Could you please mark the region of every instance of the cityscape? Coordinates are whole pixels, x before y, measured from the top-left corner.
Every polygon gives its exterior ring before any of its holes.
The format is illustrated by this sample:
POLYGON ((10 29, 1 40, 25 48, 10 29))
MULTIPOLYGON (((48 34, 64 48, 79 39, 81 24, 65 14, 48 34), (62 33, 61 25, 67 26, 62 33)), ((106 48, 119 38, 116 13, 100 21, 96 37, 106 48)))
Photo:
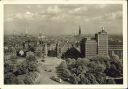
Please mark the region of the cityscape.
MULTIPOLYGON (((21 17, 17 9, 14 9, 15 5, 9 6, 5 6, 5 22, 4 45, 4 83, 7 84, 123 84, 123 35, 118 33, 122 33, 122 30, 116 32, 119 34, 113 34, 114 31, 108 30, 108 26, 103 26, 105 25, 100 23, 100 27, 94 28, 98 30, 87 29, 91 26, 85 28, 83 24, 82 25, 76 24, 78 25, 71 28, 76 30, 66 30, 66 27, 62 28, 63 30, 60 31, 56 30, 68 25, 64 25, 68 23, 68 22, 59 27, 62 23, 61 24, 57 22, 51 24, 47 25, 47 29, 44 25, 44 31, 42 27, 41 30, 31 30, 34 28, 32 22, 33 21, 37 23, 37 29, 43 23, 45 24, 50 22, 46 22, 50 17, 42 23, 38 23, 37 19, 40 15, 38 15, 34 21, 33 18, 29 16, 35 16, 27 10, 25 17, 21 17), (12 19, 14 15, 6 16, 6 13, 11 12, 6 9, 11 7, 11 11, 16 14, 16 17, 12 19), (29 18, 29 21, 24 22, 25 18, 29 18), (6 22, 7 20, 12 22, 6 22), (18 30, 22 28, 24 30, 18 30), (49 28, 52 29, 53 30, 49 30, 49 28), (15 25, 18 24, 20 25, 15 25)), ((72 8, 71 11, 75 8, 75 14, 77 11, 77 15, 82 14, 79 10, 85 10, 86 5, 82 7, 78 6, 53 5, 54 8, 49 10, 53 12, 52 16, 56 16, 54 12, 56 12, 57 16, 61 13, 60 12, 66 8, 72 8)), ((95 5, 100 10, 107 8, 109 6, 95 5)), ((44 12, 41 14, 41 19, 43 14, 49 15, 52 12, 44 12)), ((38 5, 38 8, 42 8, 42 7, 46 9, 49 5, 48 6, 38 5)), ((66 18, 64 19, 58 18, 54 20, 57 21, 57 19, 60 21, 66 20, 68 13, 66 18)), ((31 11, 32 6, 28 4, 27 8, 31 11)), ((88 4, 86 8, 90 9, 89 8, 93 10, 95 7, 91 8, 88 4)), ((116 7, 120 8, 120 5, 114 5, 116 7)), ((115 16, 116 20, 121 18, 115 16)), ((117 28, 119 19, 116 24, 117 28)), ((72 20, 70 24, 68 27, 73 23, 72 20)), ((79 22, 82 22, 81 17, 79 22)), ((25 12, 22 9, 21 12, 25 12)), ((109 18, 109 19, 111 23, 111 19, 109 18)), ((115 27, 114 25, 110 27, 115 27)), ((112 7, 114 6, 109 5, 112 7)), ((102 13, 103 11, 99 12, 102 13)))

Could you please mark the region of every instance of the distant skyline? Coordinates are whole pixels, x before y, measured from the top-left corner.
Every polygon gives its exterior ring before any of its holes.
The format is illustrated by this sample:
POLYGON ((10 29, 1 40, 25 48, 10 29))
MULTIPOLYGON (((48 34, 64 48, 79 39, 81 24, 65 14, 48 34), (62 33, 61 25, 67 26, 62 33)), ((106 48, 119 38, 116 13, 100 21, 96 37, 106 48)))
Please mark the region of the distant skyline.
POLYGON ((39 34, 40 32, 44 34, 53 35, 59 35, 63 34, 70 35, 70 34, 74 35, 79 33, 79 25, 81 28, 81 33, 84 34, 94 34, 100 31, 103 26, 108 33, 109 34, 122 34, 123 27, 122 26, 122 5, 118 4, 74 4, 76 5, 70 4, 45 4, 7 4, 5 5, 4 6, 4 30, 5 34, 21 33, 25 33, 26 32, 29 34, 39 34))

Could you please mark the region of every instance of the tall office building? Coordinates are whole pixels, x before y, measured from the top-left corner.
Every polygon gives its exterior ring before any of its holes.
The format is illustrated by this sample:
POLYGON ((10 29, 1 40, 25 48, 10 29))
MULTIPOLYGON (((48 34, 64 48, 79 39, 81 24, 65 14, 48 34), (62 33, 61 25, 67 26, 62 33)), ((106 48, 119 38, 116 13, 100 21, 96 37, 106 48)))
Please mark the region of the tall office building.
POLYGON ((85 42, 85 57, 88 58, 93 57, 97 55, 97 44, 96 40, 90 39, 92 38, 87 38, 85 42))
POLYGON ((97 48, 98 54, 98 55, 103 56, 107 56, 108 54, 108 35, 106 31, 105 31, 103 27, 102 28, 100 32, 97 33, 99 34, 96 34, 97 45, 98 49, 97 48))
POLYGON ((105 31, 103 27, 102 26, 102 30, 95 35, 95 38, 92 38, 88 37, 90 38, 85 38, 81 40, 80 47, 81 53, 83 58, 84 57, 89 58, 97 55, 104 56, 108 56, 108 35, 106 31, 105 31))
POLYGON ((86 38, 83 38, 80 42, 80 51, 83 58, 85 57, 85 42, 86 38))

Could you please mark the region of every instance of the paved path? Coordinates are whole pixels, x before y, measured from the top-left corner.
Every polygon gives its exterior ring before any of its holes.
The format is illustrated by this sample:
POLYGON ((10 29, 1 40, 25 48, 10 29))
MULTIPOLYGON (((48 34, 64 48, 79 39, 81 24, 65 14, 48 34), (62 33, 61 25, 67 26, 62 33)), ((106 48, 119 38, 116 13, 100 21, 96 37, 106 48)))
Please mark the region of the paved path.
POLYGON ((69 84, 65 82, 60 83, 50 79, 51 76, 56 76, 57 75, 56 72, 56 67, 61 63, 62 59, 59 59, 55 57, 48 57, 43 60, 46 62, 42 62, 40 61, 41 64, 40 69, 41 72, 40 73, 39 84, 69 84))

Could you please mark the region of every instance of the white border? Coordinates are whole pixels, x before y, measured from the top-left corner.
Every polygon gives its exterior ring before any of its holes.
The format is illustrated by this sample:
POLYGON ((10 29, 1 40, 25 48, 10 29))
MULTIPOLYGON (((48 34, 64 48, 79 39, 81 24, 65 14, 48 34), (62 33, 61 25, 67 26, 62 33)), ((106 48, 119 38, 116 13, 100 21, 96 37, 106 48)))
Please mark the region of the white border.
MULTIPOLYGON (((1 1, 0 3, 0 60, 1 58, 0 63, 0 85, 4 84, 3 83, 3 72, 4 74, 3 69, 3 5, 1 1)), ((0 88, 1 88, 1 87, 0 86, 0 88)))
POLYGON ((0 55, 0 60, 1 58, 0 65, 0 75, 1 77, 2 76, 1 78, 0 76, 0 83, 2 86, 0 86, 4 89, 17 89, 15 88, 22 89, 30 89, 28 88, 35 89, 52 89, 50 88, 55 89, 73 89, 78 88, 76 89, 81 88, 81 89, 84 88, 110 88, 108 89, 113 88, 127 88, 127 2, 125 1, 100 1, 102 0, 98 1, 97 0, 93 1, 74 1, 76 0, 72 1, 59 1, 61 0, 57 1, 49 1, 51 0, 45 1, 38 1, 40 0, 34 1, 28 1, 30 0, 23 1, 19 0, 21 1, 11 1, 13 2, 6 1, 2 1, 0 5, 0 13, 3 13, 1 14, 0 15, 0 29, 1 27, 0 32, 0 50, 1 48, 0 55), (3 27, 3 15, 4 17, 3 8, 4 4, 122 4, 123 6, 123 68, 124 74, 123 72, 124 80, 124 84, 122 85, 42 85, 44 84, 40 85, 4 85, 3 78, 3 73, 4 73, 3 70, 3 29, 2 31, 3 27))
POLYGON ((22 0, 11 1, 7 0, 9 1, 5 1, 3 0, 2 3, 5 4, 123 4, 127 2, 124 0, 114 1, 116 0, 79 0, 81 1, 77 0, 24 0, 20 1, 22 0))

